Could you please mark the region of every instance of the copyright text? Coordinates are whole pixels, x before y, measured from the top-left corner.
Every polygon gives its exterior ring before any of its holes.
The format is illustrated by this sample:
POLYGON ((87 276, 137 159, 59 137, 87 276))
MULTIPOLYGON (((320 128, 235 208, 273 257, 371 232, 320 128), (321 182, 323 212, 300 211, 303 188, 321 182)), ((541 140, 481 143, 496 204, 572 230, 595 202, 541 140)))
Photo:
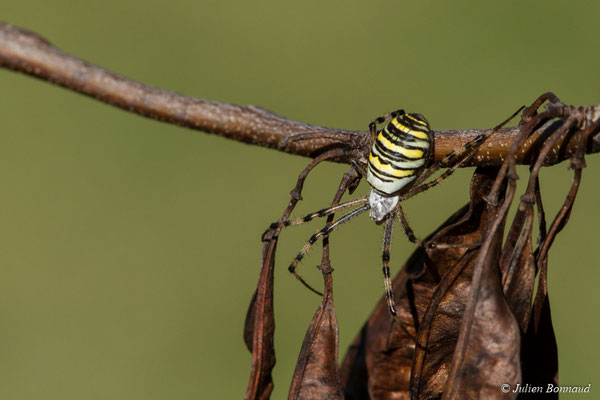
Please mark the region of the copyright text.
POLYGON ((511 392, 514 393, 583 393, 590 393, 591 389, 591 383, 586 386, 558 386, 550 383, 545 386, 536 386, 528 384, 516 384, 512 386, 508 384, 501 385, 502 392, 507 393, 511 392))

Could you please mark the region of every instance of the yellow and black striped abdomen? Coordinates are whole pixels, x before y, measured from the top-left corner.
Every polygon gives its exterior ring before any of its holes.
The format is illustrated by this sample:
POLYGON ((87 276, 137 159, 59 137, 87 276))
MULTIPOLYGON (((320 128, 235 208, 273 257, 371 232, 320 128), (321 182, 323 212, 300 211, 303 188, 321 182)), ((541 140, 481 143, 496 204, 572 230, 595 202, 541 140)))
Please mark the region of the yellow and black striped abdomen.
POLYGON ((432 138, 432 132, 428 122, 422 115, 410 113, 401 115, 392 119, 378 134, 372 146, 368 161, 367 180, 374 190, 384 195, 391 195, 396 194, 415 179, 426 163, 429 157, 432 138))

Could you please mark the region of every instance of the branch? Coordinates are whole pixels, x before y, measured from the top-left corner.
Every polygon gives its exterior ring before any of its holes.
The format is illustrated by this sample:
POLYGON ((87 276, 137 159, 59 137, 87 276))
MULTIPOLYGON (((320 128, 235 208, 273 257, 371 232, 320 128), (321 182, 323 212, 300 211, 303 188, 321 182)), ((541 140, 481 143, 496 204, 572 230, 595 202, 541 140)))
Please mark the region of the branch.
MULTIPOLYGON (((242 142, 280 150, 293 154, 314 157, 330 148, 342 145, 367 153, 370 136, 365 132, 339 129, 317 126, 284 118, 260 107, 232 105, 183 95, 149 86, 98 67, 62 52, 39 35, 0 21, 0 66, 56 84, 128 111, 150 118, 218 135, 242 142), (302 140, 288 140, 292 135, 307 134, 302 140)), ((523 127, 503 128, 493 135, 471 161, 463 166, 500 164, 507 154, 510 146, 523 127)), ((487 130, 436 130, 434 134, 434 161, 441 160, 448 153, 487 130)), ((563 123, 557 120, 553 126, 540 128, 530 138, 517 155, 517 164, 528 164, 542 140, 557 129, 563 123)), ((551 165, 564 160, 576 153, 577 140, 569 140, 564 144, 564 137, 556 143, 544 164, 551 165)), ((595 138, 586 148, 587 153, 600 152, 600 144, 595 138)), ((334 158, 337 162, 349 162, 349 156, 334 158)), ((593 117, 597 119, 600 112, 594 112, 593 117)))

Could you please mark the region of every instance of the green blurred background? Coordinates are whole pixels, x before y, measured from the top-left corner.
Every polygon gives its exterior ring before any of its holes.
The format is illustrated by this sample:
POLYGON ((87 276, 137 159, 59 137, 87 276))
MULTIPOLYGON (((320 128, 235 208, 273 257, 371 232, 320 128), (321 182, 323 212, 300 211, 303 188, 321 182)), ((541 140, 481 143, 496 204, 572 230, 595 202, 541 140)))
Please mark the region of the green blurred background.
MULTIPOLYGON (((297 177, 308 160, 145 119, 23 75, 0 69, 0 178, 3 188, 0 200, 0 399, 154 399, 241 398, 245 390, 251 359, 241 339, 245 312, 258 277, 262 230, 279 217, 297 177)), ((598 3, 593 1, 468 2, 312 1, 207 1, 105 0, 101 2, 4 0, 0 19, 40 33, 66 52, 139 81, 185 94, 231 103, 259 105, 286 117, 319 125, 365 130, 370 119, 399 107, 425 114, 436 129, 486 128, 495 125, 521 105, 550 89, 568 104, 599 104, 598 3)), ((598 383, 600 346, 597 245, 599 156, 590 156, 571 221, 550 252, 550 292, 560 353, 560 383, 583 385, 598 383)), ((331 237, 341 357, 384 290, 379 263, 382 229, 363 216, 331 237)), ((304 332, 320 300, 290 277, 285 267, 319 223, 285 231, 278 250, 276 281, 277 359, 274 399, 285 398, 304 332)), ((407 203, 407 211, 417 233, 423 237, 466 201, 470 170, 461 171, 437 188, 407 203)), ((324 164, 309 178, 298 216, 328 204, 346 166, 324 164)), ((572 179, 565 163, 542 171, 542 187, 550 214, 561 205, 572 179)), ((392 251, 392 266, 396 271, 414 248, 398 230, 392 251)), ((318 250, 301 267, 307 279, 320 285, 318 250)))

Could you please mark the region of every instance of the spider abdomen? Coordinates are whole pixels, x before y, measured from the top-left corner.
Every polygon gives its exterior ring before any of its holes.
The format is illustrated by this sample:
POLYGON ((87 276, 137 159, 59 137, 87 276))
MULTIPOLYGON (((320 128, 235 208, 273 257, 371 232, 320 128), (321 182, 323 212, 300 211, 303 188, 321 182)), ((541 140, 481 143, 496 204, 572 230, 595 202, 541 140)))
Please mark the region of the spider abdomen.
POLYGON ((378 134, 372 146, 368 161, 367 180, 373 189, 384 195, 393 195, 398 193, 407 185, 416 179, 429 158, 432 137, 432 133, 428 121, 420 114, 409 113, 400 115, 392 119, 378 134))

